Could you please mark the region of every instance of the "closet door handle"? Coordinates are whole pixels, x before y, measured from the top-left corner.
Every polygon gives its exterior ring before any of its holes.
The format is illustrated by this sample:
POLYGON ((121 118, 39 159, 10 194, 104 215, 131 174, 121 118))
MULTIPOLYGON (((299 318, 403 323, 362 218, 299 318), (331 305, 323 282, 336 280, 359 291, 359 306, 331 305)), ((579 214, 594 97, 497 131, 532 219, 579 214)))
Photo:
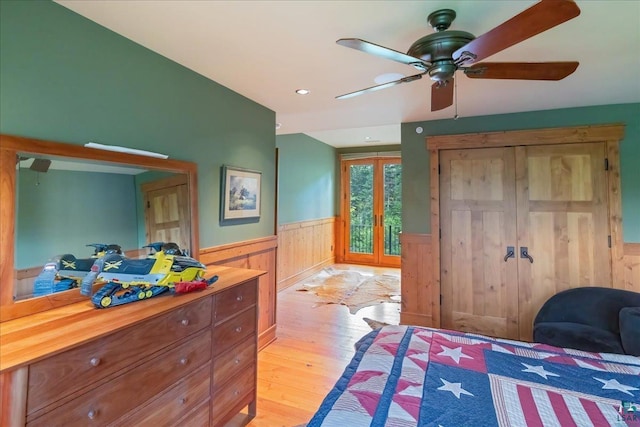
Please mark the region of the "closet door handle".
POLYGON ((504 257, 504 261, 507 262, 509 258, 515 258, 515 248, 511 246, 508 246, 506 255, 504 257))
POLYGON ((520 258, 526 258, 532 263, 534 262, 533 258, 528 252, 528 248, 526 247, 520 247, 520 258))

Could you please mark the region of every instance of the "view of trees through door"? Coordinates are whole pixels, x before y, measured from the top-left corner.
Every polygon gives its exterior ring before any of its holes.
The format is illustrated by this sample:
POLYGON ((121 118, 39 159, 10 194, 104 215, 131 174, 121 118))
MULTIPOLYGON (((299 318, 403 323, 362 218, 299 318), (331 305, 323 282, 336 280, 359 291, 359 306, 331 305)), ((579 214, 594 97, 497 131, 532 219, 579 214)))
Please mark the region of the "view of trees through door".
POLYGON ((368 159, 347 160, 343 161, 343 217, 345 221, 344 257, 346 262, 366 263, 371 265, 400 266, 400 234, 402 227, 401 219, 402 205, 401 201, 402 167, 399 158, 366 158, 368 159))

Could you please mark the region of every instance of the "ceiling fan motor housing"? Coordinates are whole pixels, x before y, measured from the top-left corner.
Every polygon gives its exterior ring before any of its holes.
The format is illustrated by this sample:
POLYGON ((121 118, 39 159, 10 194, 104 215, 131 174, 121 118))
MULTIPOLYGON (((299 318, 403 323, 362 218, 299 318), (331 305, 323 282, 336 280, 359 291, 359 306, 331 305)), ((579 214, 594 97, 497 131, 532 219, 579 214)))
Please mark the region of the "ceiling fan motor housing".
POLYGON ((455 72, 457 68, 454 64, 452 56, 453 52, 466 45, 476 37, 473 34, 462 31, 451 31, 447 30, 434 33, 426 36, 414 42, 408 50, 407 54, 421 59, 424 61, 432 63, 428 70, 431 79, 438 81, 448 80, 455 72))

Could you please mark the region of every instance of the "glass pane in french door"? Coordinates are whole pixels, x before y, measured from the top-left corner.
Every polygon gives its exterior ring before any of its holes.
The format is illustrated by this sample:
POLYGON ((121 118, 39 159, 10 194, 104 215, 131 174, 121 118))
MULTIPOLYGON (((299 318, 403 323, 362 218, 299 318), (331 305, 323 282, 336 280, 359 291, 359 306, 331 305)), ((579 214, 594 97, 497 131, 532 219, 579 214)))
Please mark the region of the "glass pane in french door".
POLYGON ((383 216, 384 220, 383 224, 384 232, 384 255, 400 255, 400 233, 402 229, 402 222, 401 218, 402 212, 401 190, 402 186, 402 165, 398 163, 388 163, 384 164, 383 179, 384 186, 383 203, 383 216))
POLYGON ((351 253, 369 254, 373 254, 373 222, 374 208, 373 193, 374 173, 373 164, 354 164, 350 166, 349 176, 350 178, 349 186, 350 202, 350 234, 349 249, 351 253))

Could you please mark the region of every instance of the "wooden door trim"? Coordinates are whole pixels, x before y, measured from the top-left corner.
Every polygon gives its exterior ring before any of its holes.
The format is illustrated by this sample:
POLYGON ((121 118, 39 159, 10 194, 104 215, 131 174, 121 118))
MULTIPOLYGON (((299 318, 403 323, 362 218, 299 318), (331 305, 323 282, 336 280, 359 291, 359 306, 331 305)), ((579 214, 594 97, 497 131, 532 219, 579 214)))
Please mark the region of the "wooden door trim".
POLYGON ((141 184, 141 188, 142 192, 146 193, 146 192, 158 190, 179 185, 188 184, 188 177, 184 174, 178 174, 173 176, 156 180, 141 184))
POLYGON ((601 125, 523 130, 480 133, 429 136, 425 140, 430 155, 431 233, 437 237, 438 244, 432 244, 432 266, 433 276, 432 299, 432 315, 433 327, 439 328, 441 315, 440 304, 441 287, 440 268, 440 235, 439 150, 454 149, 500 147, 520 145, 549 145, 594 142, 605 142, 608 159, 608 169, 607 174, 608 184, 609 221, 611 238, 612 279, 613 287, 623 286, 624 282, 624 247, 622 229, 622 213, 620 172, 619 163, 619 144, 624 136, 624 124, 607 124, 601 125))
POLYGON ((537 129, 480 133, 475 133, 452 135, 442 135, 427 137, 427 149, 431 150, 471 148, 479 148, 500 147, 516 145, 538 145, 561 144, 592 142, 619 141, 624 137, 624 124, 608 124, 602 125, 537 129))

